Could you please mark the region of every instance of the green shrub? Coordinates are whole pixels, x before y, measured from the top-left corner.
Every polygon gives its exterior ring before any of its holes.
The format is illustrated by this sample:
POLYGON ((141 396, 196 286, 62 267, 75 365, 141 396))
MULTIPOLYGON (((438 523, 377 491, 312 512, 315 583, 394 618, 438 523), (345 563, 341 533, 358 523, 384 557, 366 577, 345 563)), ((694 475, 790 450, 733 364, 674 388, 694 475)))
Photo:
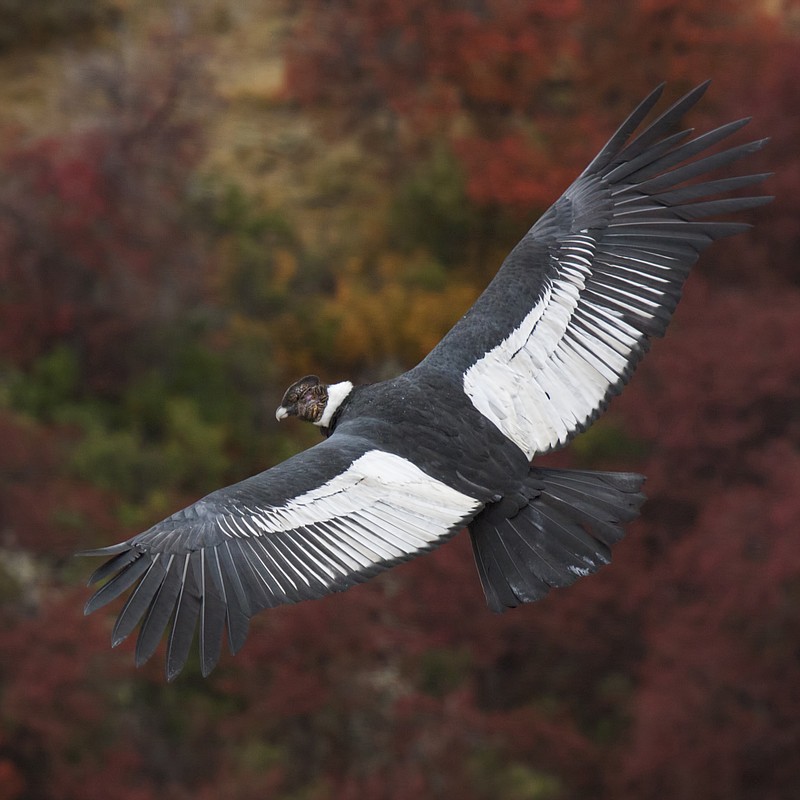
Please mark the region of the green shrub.
POLYGON ((154 441, 135 428, 115 430, 100 422, 88 425, 83 436, 75 445, 70 455, 70 466, 73 474, 102 488, 118 492, 132 502, 147 500, 152 493, 171 488, 189 492, 209 491, 223 483, 232 464, 225 452, 228 439, 226 426, 205 422, 192 399, 178 397, 165 399, 162 411, 164 427, 161 440, 154 441))
POLYGON ((390 234, 393 245, 402 251, 426 250, 445 266, 456 266, 466 259, 471 234, 476 230, 476 214, 466 195, 465 178, 461 167, 450 150, 444 146, 436 148, 430 158, 414 171, 408 179, 400 185, 390 211, 390 234))
POLYGON ((80 379, 80 367, 77 355, 68 345, 59 345, 35 360, 27 373, 15 372, 11 374, 9 393, 12 407, 19 411, 44 421, 53 421, 65 404, 75 399, 79 389, 80 379))

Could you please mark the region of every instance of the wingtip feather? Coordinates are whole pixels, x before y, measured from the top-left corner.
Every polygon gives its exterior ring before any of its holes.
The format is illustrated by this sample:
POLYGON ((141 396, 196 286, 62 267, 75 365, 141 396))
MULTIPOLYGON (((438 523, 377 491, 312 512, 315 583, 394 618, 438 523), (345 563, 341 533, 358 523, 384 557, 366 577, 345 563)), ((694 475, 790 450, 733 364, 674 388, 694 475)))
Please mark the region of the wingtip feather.
POLYGON ((131 547, 130 541, 125 541, 114 545, 98 548, 78 551, 74 553, 74 557, 104 557, 112 555, 116 555, 123 552, 131 547))

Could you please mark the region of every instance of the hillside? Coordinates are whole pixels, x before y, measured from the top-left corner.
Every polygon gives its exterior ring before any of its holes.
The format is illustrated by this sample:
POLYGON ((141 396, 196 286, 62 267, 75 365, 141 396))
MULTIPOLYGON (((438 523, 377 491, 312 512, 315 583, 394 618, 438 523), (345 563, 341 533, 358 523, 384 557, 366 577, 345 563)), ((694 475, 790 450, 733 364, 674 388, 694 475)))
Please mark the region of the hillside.
POLYGON ((796 3, 695 0, 603 4, 580 0, 238 0, 9 0, 0 4, 0 544, 0 800, 262 800, 436 800, 782 800, 800 796, 797 632, 800 627, 800 272, 800 115, 800 35, 796 3), (506 251, 578 173, 634 105, 664 79, 666 104, 709 76, 715 81, 686 123, 700 133, 748 114, 754 118, 736 140, 773 139, 743 170, 775 173, 763 184, 776 201, 742 216, 754 229, 711 247, 694 267, 672 324, 607 412, 565 450, 541 458, 549 465, 642 472, 647 477, 644 513, 614 549, 614 563, 541 601, 496 616, 486 609, 466 536, 338 596, 271 609, 253 618, 247 644, 203 680, 195 650, 178 681, 164 683, 164 643, 151 661, 135 670, 133 641, 110 648, 114 609, 83 617, 93 562, 72 553, 130 537, 208 492, 261 471, 320 439, 316 429, 274 420, 283 388, 302 374, 367 382, 400 372, 424 356, 491 278, 506 251))

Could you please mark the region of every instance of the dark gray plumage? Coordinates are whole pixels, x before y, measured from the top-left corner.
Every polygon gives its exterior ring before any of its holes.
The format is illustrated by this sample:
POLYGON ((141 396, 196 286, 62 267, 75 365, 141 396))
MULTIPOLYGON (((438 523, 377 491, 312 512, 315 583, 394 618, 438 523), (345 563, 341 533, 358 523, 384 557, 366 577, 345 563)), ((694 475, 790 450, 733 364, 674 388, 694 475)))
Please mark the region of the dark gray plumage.
POLYGON ((634 519, 643 500, 641 475, 531 468, 533 456, 561 446, 591 423, 625 384, 653 337, 663 335, 691 265, 712 241, 747 229, 746 223, 708 219, 760 206, 771 198, 730 196, 763 180, 763 174, 705 179, 706 175, 762 148, 764 139, 705 154, 747 123, 742 119, 692 139, 691 131, 671 132, 678 120, 702 96, 706 83, 679 100, 636 137, 631 137, 662 94, 660 87, 639 105, 587 168, 520 241, 476 303, 419 365, 394 379, 373 385, 324 384, 311 375, 288 388, 276 417, 298 416, 321 427, 326 440, 265 472, 214 493, 125 542, 88 553, 110 558, 90 577, 90 583, 106 581, 85 606, 88 614, 131 589, 111 636, 115 646, 140 625, 135 662, 148 660, 168 627, 167 674, 171 680, 184 666, 197 627, 204 675, 217 663, 225 635, 233 652, 243 646, 250 618, 261 609, 338 592, 442 543, 467 524, 488 606, 496 611, 541 598, 551 587, 566 586, 610 561, 610 547, 623 536, 622 524, 634 519))

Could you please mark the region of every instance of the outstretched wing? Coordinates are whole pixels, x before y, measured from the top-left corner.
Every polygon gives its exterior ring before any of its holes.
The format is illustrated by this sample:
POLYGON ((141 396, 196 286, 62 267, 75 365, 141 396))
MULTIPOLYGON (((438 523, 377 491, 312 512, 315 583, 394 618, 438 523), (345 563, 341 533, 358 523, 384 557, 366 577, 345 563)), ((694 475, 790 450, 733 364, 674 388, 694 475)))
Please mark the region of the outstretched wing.
POLYGON ((582 174, 517 245, 480 298, 420 365, 461 372, 464 390, 475 407, 531 457, 562 445, 589 425, 622 388, 653 337, 662 335, 680 296, 684 280, 702 250, 714 240, 748 229, 748 224, 706 219, 763 205, 771 197, 719 197, 761 181, 767 175, 749 175, 691 182, 761 148, 766 140, 755 141, 695 158, 743 127, 748 119, 738 120, 691 139, 692 130, 670 133, 680 117, 700 99, 708 84, 703 84, 675 103, 637 137, 630 137, 659 99, 661 86, 639 105, 582 174))
POLYGON ((481 509, 481 502, 448 487, 403 458, 375 448, 367 439, 339 434, 265 472, 214 493, 121 544, 83 554, 112 557, 91 576, 90 585, 112 576, 88 601, 85 611, 88 615, 134 586, 118 618, 111 637, 115 647, 141 623, 135 654, 137 666, 151 657, 171 619, 167 658, 167 677, 172 680, 185 664, 198 621, 202 672, 208 675, 219 658, 224 628, 233 653, 245 642, 249 618, 261 609, 338 592, 435 546, 456 532, 481 509))

